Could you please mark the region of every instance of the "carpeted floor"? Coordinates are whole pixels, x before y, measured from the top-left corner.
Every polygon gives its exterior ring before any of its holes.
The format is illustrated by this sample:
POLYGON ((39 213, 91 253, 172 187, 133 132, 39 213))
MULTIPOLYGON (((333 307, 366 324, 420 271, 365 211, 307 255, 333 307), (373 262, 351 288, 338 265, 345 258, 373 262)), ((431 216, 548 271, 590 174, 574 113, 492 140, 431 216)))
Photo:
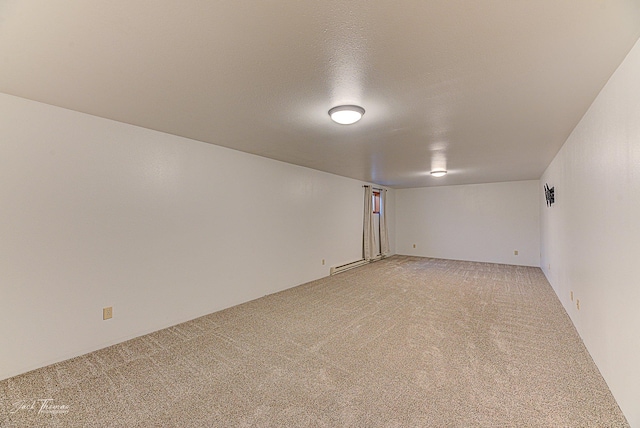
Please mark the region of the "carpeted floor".
POLYGON ((538 268, 395 256, 385 260, 269 296, 86 355, 0 382, 0 425, 4 427, 58 426, 65 427, 239 427, 248 426, 271 427, 620 427, 629 426, 554 293, 538 268), (34 399, 51 398, 41 413, 42 401, 30 409, 34 399))

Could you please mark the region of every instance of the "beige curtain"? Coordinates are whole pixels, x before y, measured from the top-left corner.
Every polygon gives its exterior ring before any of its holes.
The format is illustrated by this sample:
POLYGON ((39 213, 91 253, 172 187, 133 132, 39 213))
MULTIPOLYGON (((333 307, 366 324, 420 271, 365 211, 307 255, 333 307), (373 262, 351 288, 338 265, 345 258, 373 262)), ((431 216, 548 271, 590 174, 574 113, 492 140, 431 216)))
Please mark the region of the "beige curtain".
POLYGON ((377 253, 375 238, 372 201, 373 193, 371 186, 364 186, 365 191, 364 200, 363 232, 363 258, 368 261, 376 257, 377 253))
POLYGON ((380 205, 380 244, 381 254, 384 256, 388 255, 390 251, 389 246, 389 242, 387 224, 387 218, 386 214, 387 206, 387 189, 382 189, 380 193, 381 202, 380 205))

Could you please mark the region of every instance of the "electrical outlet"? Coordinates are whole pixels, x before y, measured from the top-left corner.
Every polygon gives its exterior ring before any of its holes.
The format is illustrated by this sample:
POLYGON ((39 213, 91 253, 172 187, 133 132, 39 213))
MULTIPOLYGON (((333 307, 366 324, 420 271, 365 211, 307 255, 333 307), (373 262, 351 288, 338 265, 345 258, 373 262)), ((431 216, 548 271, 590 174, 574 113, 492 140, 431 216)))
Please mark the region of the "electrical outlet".
POLYGON ((413 244, 413 248, 416 248, 416 244, 413 244))
POLYGON ((325 265, 325 259, 322 259, 322 265, 325 265))
POLYGON ((104 308, 103 309, 103 320, 111 319, 113 316, 113 311, 112 307, 106 307, 104 308))
POLYGON ((574 301, 574 294, 572 290, 570 293, 571 302, 572 301, 574 301))
POLYGON ((580 302, 578 298, 576 301, 577 310, 580 310, 580 302))
POLYGON ((518 255, 518 250, 514 250, 514 255, 518 256, 516 255, 518 255))

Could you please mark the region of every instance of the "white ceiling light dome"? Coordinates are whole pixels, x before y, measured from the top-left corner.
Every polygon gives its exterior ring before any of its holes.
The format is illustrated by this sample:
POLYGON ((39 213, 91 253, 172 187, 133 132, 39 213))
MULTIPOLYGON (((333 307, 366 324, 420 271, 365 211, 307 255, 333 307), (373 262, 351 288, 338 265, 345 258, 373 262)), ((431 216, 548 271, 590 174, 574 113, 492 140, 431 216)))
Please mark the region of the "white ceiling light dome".
POLYGON ((446 175, 448 171, 440 169, 442 170, 432 170, 430 174, 435 177, 442 177, 446 175))
POLYGON ((340 124, 347 125, 355 123, 361 119, 365 112, 364 108, 354 105, 344 105, 331 108, 328 113, 333 121, 340 124))

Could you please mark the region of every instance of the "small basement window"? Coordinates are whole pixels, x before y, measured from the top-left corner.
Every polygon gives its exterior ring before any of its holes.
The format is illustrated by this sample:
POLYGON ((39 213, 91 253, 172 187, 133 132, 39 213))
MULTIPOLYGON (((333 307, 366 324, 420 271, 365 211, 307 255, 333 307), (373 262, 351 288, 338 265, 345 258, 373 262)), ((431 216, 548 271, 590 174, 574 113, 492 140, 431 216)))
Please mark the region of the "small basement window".
POLYGON ((374 191, 372 197, 372 201, 373 213, 375 214, 379 214, 380 212, 380 192, 378 191, 374 191))

